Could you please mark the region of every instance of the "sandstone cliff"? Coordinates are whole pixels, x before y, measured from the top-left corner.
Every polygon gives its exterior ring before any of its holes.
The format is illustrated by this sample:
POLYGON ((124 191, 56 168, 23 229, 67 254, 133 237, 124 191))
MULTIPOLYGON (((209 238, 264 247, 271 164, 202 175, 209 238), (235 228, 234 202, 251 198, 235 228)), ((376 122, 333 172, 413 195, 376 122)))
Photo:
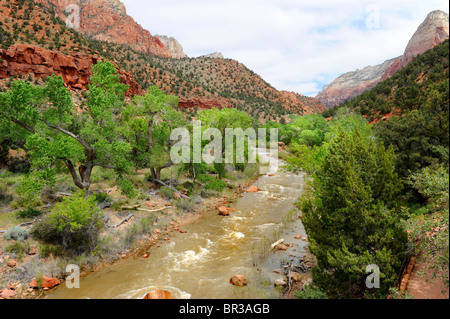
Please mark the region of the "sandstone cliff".
POLYGON ((181 45, 175 38, 166 36, 164 35, 155 35, 164 45, 171 54, 172 58, 177 59, 186 58, 189 57, 185 54, 181 45))
POLYGON ((198 57, 201 58, 205 58, 220 59, 224 59, 224 57, 222 53, 218 52, 213 52, 215 53, 212 53, 198 57))
POLYGON ((437 10, 431 12, 417 30, 409 42, 403 56, 397 59, 386 71, 382 78, 383 81, 389 77, 412 61, 416 56, 421 54, 428 50, 433 48, 440 43, 449 38, 449 15, 443 11, 437 10))
POLYGON ((170 57, 172 56, 165 46, 157 37, 153 37, 150 32, 144 29, 131 17, 127 13, 124 4, 118 0, 35 0, 38 2, 53 9, 58 16, 64 21, 71 12, 66 13, 67 7, 71 4, 77 5, 80 10, 80 27, 78 31, 89 37, 100 40, 128 45, 136 51, 162 57, 170 57))
POLYGON ((398 58, 388 60, 381 64, 376 66, 369 66, 361 70, 358 70, 346 73, 339 77, 329 85, 324 87, 323 91, 322 91, 315 97, 329 107, 341 104, 350 98, 359 95, 373 87, 380 82, 382 77, 391 65, 396 62, 398 58))
MULTIPOLYGON (((74 52, 69 55, 63 54, 61 52, 45 49, 37 46, 24 44, 14 44, 6 50, 0 50, 0 79, 4 79, 20 75, 25 76, 30 74, 37 78, 44 78, 54 74, 61 75, 67 87, 71 89, 77 89, 81 90, 86 89, 92 74, 92 65, 104 59, 97 56, 74 52)), ((140 87, 133 79, 130 73, 121 70, 117 67, 121 82, 128 85, 129 89, 126 94, 131 97, 131 96, 144 93, 140 87)))
POLYGON ((412 61, 414 57, 434 47, 449 37, 449 15, 442 11, 431 11, 411 39, 403 55, 397 58, 386 61, 380 65, 367 67, 362 70, 358 70, 344 74, 323 89, 316 97, 316 98, 329 107, 338 105, 353 97, 361 94, 392 75, 412 61))

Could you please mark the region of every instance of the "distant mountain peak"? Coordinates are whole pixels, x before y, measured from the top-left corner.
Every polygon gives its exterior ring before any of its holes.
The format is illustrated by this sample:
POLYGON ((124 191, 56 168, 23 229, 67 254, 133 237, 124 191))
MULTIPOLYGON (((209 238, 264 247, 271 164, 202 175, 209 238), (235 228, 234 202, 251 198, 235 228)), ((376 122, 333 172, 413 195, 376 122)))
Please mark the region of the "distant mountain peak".
POLYGON ((224 57, 222 53, 218 52, 213 52, 215 53, 212 53, 205 55, 200 56, 199 58, 207 58, 220 59, 224 59, 224 57))
POLYGON ((420 25, 410 40, 404 54, 400 57, 388 60, 381 64, 373 67, 371 66, 364 69, 346 73, 334 80, 330 85, 324 86, 323 90, 315 97, 329 107, 338 105, 353 97, 361 94, 372 87, 391 76, 396 72, 411 62, 416 56, 424 53, 424 52, 433 48, 440 43, 449 38, 449 15, 441 10, 436 10, 429 13, 425 19, 420 25))
POLYGON ((404 55, 405 59, 409 59, 421 54, 437 45, 449 37, 449 15, 441 10, 436 10, 429 13, 424 21, 420 25, 415 33, 409 42, 404 55))
POLYGON ((172 58, 176 59, 187 58, 188 56, 184 53, 182 45, 173 37, 171 37, 164 35, 155 35, 164 45, 171 54, 172 58))

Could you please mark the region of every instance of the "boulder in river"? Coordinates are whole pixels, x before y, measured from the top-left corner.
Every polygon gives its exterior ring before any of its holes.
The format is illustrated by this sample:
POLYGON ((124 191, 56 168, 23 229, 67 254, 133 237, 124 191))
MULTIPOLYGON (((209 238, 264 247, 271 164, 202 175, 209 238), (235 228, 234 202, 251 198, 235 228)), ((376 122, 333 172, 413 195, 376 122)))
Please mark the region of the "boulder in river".
POLYGON ((224 216, 228 216, 230 215, 227 208, 223 206, 217 208, 219 212, 219 215, 224 216))
POLYGON ((256 186, 251 186, 247 191, 247 193, 255 193, 260 191, 258 187, 256 186))
POLYGON ((248 282, 244 275, 234 275, 230 280, 230 284, 235 285, 233 286, 243 287, 248 285, 248 282))
POLYGON ((158 299, 162 300, 169 299, 173 299, 172 296, 172 295, 169 291, 157 289, 153 291, 152 291, 143 298, 146 299, 152 299, 156 300, 158 299))

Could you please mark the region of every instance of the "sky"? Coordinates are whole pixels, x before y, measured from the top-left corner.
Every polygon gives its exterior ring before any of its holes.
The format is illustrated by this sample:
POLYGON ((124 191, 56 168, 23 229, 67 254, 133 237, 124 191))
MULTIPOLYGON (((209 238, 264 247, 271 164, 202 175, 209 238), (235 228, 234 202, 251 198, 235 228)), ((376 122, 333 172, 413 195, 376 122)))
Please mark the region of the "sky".
POLYGON ((244 64, 277 89, 291 91, 310 96, 314 96, 339 76, 347 72, 382 63, 386 60, 402 55, 410 39, 429 12, 438 9, 449 13, 449 5, 447 0, 374 0, 370 1, 342 0, 160 0, 120 0, 125 4, 127 11, 141 26, 150 31, 152 35, 168 35, 177 39, 188 56, 195 57, 214 52, 221 52, 225 58, 234 59, 244 64))

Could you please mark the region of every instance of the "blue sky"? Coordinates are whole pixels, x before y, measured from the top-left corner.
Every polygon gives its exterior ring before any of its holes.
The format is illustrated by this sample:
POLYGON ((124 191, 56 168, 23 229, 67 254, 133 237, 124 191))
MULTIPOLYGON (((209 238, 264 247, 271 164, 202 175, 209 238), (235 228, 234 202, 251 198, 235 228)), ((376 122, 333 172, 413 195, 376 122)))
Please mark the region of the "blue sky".
POLYGON ((277 89, 297 92, 309 96, 314 96, 326 85, 343 73, 381 63, 388 59, 402 55, 410 38, 430 11, 438 9, 448 13, 449 7, 448 2, 443 0, 382 0, 375 1, 333 0, 302 1, 296 0, 160 0, 120 0, 125 4, 128 13, 140 24, 154 35, 161 34, 175 37, 182 45, 186 54, 193 57, 217 51, 222 52, 225 57, 238 60, 257 73, 277 89))

